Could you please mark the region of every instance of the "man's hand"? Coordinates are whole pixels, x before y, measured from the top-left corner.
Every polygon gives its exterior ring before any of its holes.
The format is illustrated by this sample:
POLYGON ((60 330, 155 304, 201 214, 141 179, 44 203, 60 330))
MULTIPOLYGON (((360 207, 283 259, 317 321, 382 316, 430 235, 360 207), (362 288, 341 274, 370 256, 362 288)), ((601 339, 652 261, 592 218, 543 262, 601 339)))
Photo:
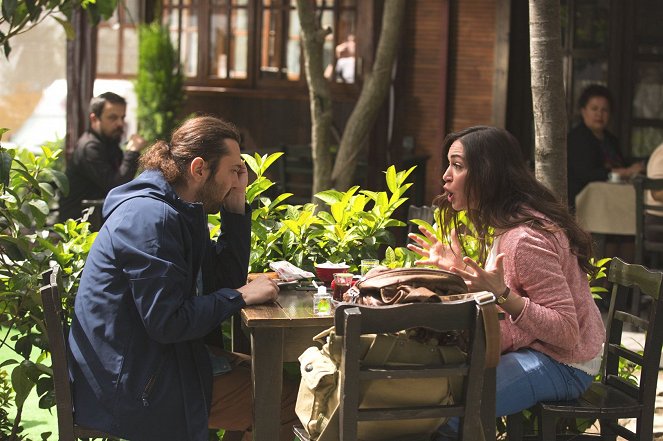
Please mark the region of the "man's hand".
POLYGON ((240 288, 238 290, 242 295, 242 297, 246 304, 249 305, 264 303, 275 300, 278 296, 279 288, 275 281, 265 276, 259 276, 254 280, 240 288))
POLYGON ((236 172, 237 174, 237 185, 233 187, 225 198, 223 202, 224 209, 232 213, 241 214, 245 214, 246 198, 246 190, 248 183, 248 172, 245 163, 242 163, 236 172))
POLYGON ((139 152, 143 150, 147 147, 147 142, 143 137, 138 134, 133 134, 129 139, 126 148, 127 151, 135 151, 139 152))

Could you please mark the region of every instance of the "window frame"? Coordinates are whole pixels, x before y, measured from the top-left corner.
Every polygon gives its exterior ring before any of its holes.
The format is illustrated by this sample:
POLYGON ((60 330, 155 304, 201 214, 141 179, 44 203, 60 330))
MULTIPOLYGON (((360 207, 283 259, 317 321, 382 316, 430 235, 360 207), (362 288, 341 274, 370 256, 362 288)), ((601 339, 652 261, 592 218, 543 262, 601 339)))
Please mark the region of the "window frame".
MULTIPOLYGON (((276 78, 261 78, 262 37, 264 10, 270 8, 261 0, 247 0, 248 28, 247 45, 247 78, 224 78, 214 77, 208 74, 210 65, 209 52, 211 48, 211 0, 190 0, 197 3, 197 67, 195 76, 185 76, 185 88, 189 91, 220 91, 240 95, 254 95, 259 94, 305 98, 308 94, 305 76, 303 48, 299 55, 300 73, 298 80, 288 80, 285 73, 279 72, 276 78)), ((360 36, 356 35, 357 42, 355 82, 347 84, 330 81, 331 92, 342 99, 356 99, 361 88, 362 80, 362 68, 366 63, 363 57, 360 36)), ((168 26, 172 36, 177 31, 177 38, 174 43, 181 56, 182 24, 182 0, 162 0, 161 20, 164 25, 168 26), (170 11, 175 8, 180 9, 177 25, 169 24, 170 11)), ((354 11, 354 25, 356 29, 361 14, 367 11, 372 12, 372 6, 366 6, 373 1, 357 0, 353 6, 342 5, 348 0, 327 0, 322 3, 333 2, 327 9, 334 11, 334 26, 338 28, 341 11, 354 11)), ((278 42, 281 66, 280 70, 287 68, 286 53, 289 13, 292 8, 289 0, 283 0, 283 4, 277 0, 277 9, 281 11, 282 31, 278 42)), ((228 22, 235 6, 234 1, 229 0, 226 6, 228 22)), ((333 47, 340 43, 338 33, 334 33, 333 47)), ((373 43, 367 38, 366 44, 373 43)))

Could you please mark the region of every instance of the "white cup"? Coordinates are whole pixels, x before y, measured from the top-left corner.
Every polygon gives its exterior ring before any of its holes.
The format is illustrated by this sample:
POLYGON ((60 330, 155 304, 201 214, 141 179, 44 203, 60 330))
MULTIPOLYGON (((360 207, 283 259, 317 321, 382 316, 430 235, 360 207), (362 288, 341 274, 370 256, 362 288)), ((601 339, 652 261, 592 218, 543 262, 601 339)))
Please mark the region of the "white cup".
POLYGON ((610 172, 609 175, 609 181, 613 183, 620 183, 622 179, 621 180, 621 176, 618 173, 614 172, 610 172))

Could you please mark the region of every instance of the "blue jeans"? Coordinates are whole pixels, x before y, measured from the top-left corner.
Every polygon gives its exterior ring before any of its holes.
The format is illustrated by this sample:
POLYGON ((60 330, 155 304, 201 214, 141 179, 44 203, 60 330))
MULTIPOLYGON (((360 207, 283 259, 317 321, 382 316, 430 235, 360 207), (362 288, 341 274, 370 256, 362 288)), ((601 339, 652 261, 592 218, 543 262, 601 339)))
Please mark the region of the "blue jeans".
MULTIPOLYGON (((549 400, 554 401, 575 399, 584 393, 594 380, 592 376, 580 370, 558 362, 544 354, 531 349, 521 349, 519 351, 503 354, 496 369, 496 416, 504 416, 519 412, 532 406, 541 401, 549 400)), ((440 436, 437 441, 448 439, 443 435, 452 436, 458 431, 459 420, 457 417, 453 417, 446 424, 440 428, 440 436)))

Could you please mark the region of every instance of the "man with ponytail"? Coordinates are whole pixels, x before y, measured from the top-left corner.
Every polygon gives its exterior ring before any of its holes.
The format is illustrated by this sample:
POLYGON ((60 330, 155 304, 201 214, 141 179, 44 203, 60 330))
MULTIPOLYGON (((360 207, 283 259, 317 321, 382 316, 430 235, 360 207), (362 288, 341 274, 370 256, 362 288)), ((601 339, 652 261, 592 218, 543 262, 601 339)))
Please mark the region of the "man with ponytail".
MULTIPOLYGON (((78 424, 98 429, 127 440, 208 440, 208 427, 245 432, 245 439, 251 439, 252 410, 251 369, 246 356, 211 348, 204 343, 207 336, 220 333, 220 323, 247 305, 272 301, 277 298, 279 289, 273 281, 264 276, 246 284, 250 249, 251 210, 245 201, 248 173, 240 154, 240 136, 235 126, 218 118, 202 116, 190 119, 175 131, 170 142, 158 141, 140 159, 145 172, 132 181, 113 189, 107 197, 103 209, 105 221, 89 253, 76 299, 70 335, 75 420, 78 424), (207 224, 207 214, 221 212, 222 231, 217 241, 211 241, 207 224)), ((294 413, 295 389, 284 383, 281 440, 292 439, 291 427, 296 418, 294 413)))

